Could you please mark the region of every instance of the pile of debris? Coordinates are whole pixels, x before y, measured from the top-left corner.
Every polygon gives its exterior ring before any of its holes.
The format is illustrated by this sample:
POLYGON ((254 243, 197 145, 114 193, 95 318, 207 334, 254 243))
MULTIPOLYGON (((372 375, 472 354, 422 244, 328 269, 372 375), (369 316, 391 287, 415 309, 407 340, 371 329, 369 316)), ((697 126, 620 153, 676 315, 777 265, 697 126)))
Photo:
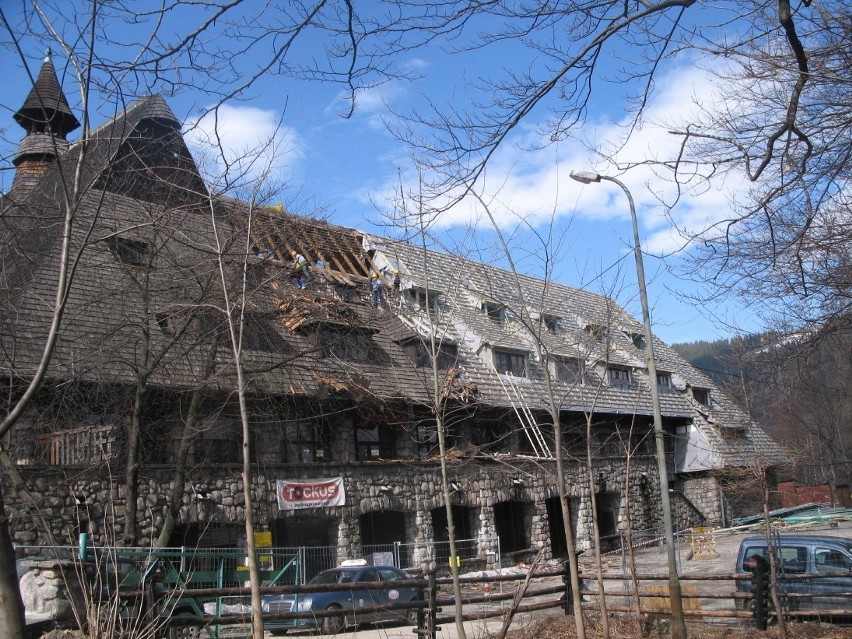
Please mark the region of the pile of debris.
MULTIPOLYGON (((816 503, 811 503, 770 511, 769 517, 772 527, 779 531, 792 532, 799 528, 806 528, 814 525, 823 524, 836 527, 842 522, 852 522, 852 509, 846 508, 832 508, 816 503)), ((763 513, 734 519, 733 526, 724 530, 734 532, 747 532, 752 531, 763 532, 765 525, 765 519, 763 513)))

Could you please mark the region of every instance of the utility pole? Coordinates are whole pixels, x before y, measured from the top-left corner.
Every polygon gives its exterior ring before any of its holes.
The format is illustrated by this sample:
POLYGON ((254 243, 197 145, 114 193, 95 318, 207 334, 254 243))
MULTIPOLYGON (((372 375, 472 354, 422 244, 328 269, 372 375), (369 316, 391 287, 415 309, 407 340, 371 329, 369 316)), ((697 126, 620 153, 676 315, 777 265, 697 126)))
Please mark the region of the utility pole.
POLYGON ((571 178, 584 184, 598 183, 603 180, 612 182, 619 186, 628 198, 632 222, 634 239, 634 250, 646 345, 646 358, 651 396, 657 461, 668 559, 669 589, 672 614, 672 639, 687 639, 683 608, 681 587, 678 574, 674 543, 673 525, 667 467, 664 435, 661 412, 650 315, 637 218, 633 197, 626 185, 616 178, 586 171, 577 171, 570 174, 571 178))

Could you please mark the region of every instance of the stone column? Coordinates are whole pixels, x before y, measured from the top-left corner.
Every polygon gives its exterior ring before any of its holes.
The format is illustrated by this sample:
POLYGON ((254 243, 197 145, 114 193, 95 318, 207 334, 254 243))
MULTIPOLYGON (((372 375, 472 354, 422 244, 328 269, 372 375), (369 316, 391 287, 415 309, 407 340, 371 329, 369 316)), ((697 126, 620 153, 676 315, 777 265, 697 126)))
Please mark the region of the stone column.
POLYGON ((79 579, 79 565, 73 561, 51 560, 22 560, 23 565, 30 569, 20 578, 20 589, 25 609, 30 612, 49 615, 59 627, 73 627, 77 625, 77 620, 86 620, 86 600, 79 579))

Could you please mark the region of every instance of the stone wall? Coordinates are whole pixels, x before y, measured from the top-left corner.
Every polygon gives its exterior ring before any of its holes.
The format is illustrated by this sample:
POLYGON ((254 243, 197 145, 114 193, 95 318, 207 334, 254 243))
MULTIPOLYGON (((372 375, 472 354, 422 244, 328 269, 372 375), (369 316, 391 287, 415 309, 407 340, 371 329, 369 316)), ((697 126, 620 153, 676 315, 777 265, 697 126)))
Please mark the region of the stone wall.
MULTIPOLYGON (((338 559, 361 557, 362 539, 359 516, 376 511, 394 511, 404 514, 405 533, 400 542, 411 544, 429 542, 433 535, 430 510, 444 506, 438 465, 424 462, 364 463, 283 466, 252 477, 255 529, 269 530, 293 517, 334 517, 337 522, 338 559), (328 509, 281 511, 278 507, 274 482, 280 478, 319 478, 343 476, 347 505, 328 509)), ((69 472, 54 468, 21 467, 21 475, 31 489, 10 491, 8 504, 13 516, 14 541, 19 545, 76 544, 78 532, 89 532, 92 545, 112 545, 124 528, 124 487, 102 480, 102 469, 82 469, 69 472)), ((510 473, 503 464, 478 464, 450 469, 449 481, 457 485, 452 503, 472 509, 472 535, 479 540, 480 557, 494 556, 493 539, 498 533, 494 517, 494 504, 509 500, 526 503, 527 535, 531 551, 545 546, 548 558, 552 531, 545 500, 559 495, 554 481, 555 469, 542 462, 533 463, 516 459, 510 473)), ((629 485, 623 460, 600 460, 593 469, 597 490, 618 494, 617 530, 627 529, 628 509, 634 530, 662 527, 654 458, 634 458, 629 485)), ((220 468, 204 467, 192 470, 192 481, 185 486, 179 514, 179 524, 216 522, 240 525, 245 521, 245 501, 240 478, 220 468)), ((170 471, 147 468, 141 478, 138 505, 142 546, 151 543, 163 525, 167 497, 172 487, 170 471)), ((572 514, 579 551, 592 547, 591 493, 584 468, 574 466, 567 470, 567 491, 577 509, 572 514)), ((712 518, 718 504, 708 497, 716 494, 710 482, 684 482, 682 488, 712 518)), ((430 560, 429 551, 421 550, 418 561, 430 560)))
POLYGON ((697 525, 720 525, 723 519, 722 514, 722 503, 719 483, 713 476, 698 476, 678 481, 678 487, 685 500, 678 502, 679 507, 676 518, 687 525, 681 527, 697 525))

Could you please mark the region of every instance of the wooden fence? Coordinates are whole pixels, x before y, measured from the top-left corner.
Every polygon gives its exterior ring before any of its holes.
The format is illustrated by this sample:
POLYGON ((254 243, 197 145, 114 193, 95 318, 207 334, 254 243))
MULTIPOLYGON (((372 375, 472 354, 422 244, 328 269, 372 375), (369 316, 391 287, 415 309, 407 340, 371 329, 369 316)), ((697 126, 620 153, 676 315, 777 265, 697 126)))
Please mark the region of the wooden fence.
MULTIPOLYGON (((530 614, 542 611, 561 610, 563 614, 573 614, 570 582, 565 566, 536 568, 531 579, 522 573, 467 577, 461 577, 463 618, 468 621, 505 617, 510 610, 515 614, 530 614), (519 602, 515 602, 519 589, 523 590, 519 602)), ((687 620, 725 622, 763 627, 774 614, 765 603, 768 599, 768 582, 758 579, 762 594, 736 593, 736 580, 745 576, 735 574, 681 576, 683 607, 687 620), (746 603, 757 600, 757 606, 746 603)), ((420 601, 359 608, 358 614, 389 610, 396 611, 415 608, 419 611, 416 632, 419 637, 434 639, 441 624, 454 622, 455 617, 450 608, 455 606, 450 578, 440 578, 433 572, 410 580, 357 584, 357 589, 417 588, 423 594, 420 601)), ((667 617, 671 615, 667 574, 607 574, 603 576, 606 609, 610 613, 636 613, 636 593, 641 615, 667 617)), ((211 637, 243 635, 223 631, 230 625, 250 623, 248 614, 212 617, 172 619, 169 624, 173 626, 203 626, 211 637)), ((852 619, 852 593, 833 593, 846 596, 846 605, 828 610, 784 610, 785 617, 800 619, 852 619)), ((600 595, 595 574, 582 574, 582 609, 589 613, 600 612, 600 595)), ((169 597, 214 598, 218 597, 241 598, 248 602, 248 589, 207 589, 168 593, 169 597)), ((262 594, 302 594, 319 591, 349 591, 353 586, 311 585, 262 588, 262 594)), ((348 614, 344 609, 295 613, 264 614, 264 620, 276 620, 323 617, 348 614)))

